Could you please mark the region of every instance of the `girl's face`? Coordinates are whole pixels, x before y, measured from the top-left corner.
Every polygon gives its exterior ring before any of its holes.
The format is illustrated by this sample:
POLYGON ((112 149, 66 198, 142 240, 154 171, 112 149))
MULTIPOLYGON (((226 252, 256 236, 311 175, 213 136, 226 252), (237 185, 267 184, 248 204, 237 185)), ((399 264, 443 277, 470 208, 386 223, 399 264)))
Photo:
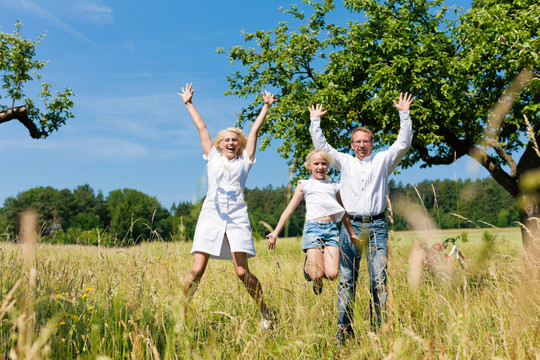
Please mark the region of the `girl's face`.
POLYGON ((224 137, 221 141, 221 145, 222 153, 226 158, 230 160, 234 158, 237 154, 240 148, 240 143, 237 134, 227 131, 224 137))
POLYGON ((308 163, 308 168, 311 173, 313 178, 317 180, 325 180, 327 173, 329 169, 329 163, 324 157, 319 154, 314 154, 308 163))

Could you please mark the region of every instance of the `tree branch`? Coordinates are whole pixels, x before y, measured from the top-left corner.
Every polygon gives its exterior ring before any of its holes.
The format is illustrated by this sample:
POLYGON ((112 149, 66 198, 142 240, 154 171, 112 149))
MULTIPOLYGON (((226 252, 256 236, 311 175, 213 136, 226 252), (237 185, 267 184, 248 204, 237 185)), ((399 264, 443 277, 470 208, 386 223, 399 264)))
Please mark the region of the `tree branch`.
POLYGON ((311 78, 315 85, 319 88, 320 88, 320 85, 317 80, 310 67, 310 63, 309 59, 304 59, 304 63, 303 65, 306 70, 308 77, 311 78))
POLYGON ((454 157, 452 153, 452 155, 444 156, 433 156, 429 155, 429 152, 427 148, 423 146, 417 145, 413 143, 413 148, 417 150, 419 154, 421 159, 427 164, 432 165, 446 165, 450 164, 454 161, 454 157))
POLYGON ((517 166, 515 160, 505 151, 501 145, 497 140, 492 139, 490 140, 485 140, 485 143, 493 148, 502 159, 510 166, 510 170, 511 170, 509 175, 512 177, 515 177, 517 173, 517 166))
POLYGON ((485 151, 480 148, 476 146, 472 146, 469 151, 469 155, 489 171, 493 178, 510 193, 513 197, 517 197, 519 193, 519 189, 516 175, 512 176, 503 170, 498 162, 492 157, 488 155, 485 151))
POLYGON ((32 138, 36 139, 40 139, 46 135, 43 131, 39 130, 36 125, 29 117, 29 110, 27 106, 21 106, 2 110, 0 112, 0 124, 13 120, 17 120, 21 122, 28 130, 32 138))
MULTIPOLYGON (((421 159, 430 165, 446 165, 450 164, 454 162, 456 158, 460 158, 464 156, 464 155, 468 155, 470 146, 465 142, 456 137, 454 134, 449 131, 445 131, 444 129, 440 129, 433 132, 437 135, 441 136, 446 139, 447 142, 454 151, 444 156, 433 156, 429 154, 429 151, 426 146, 422 145, 419 141, 417 144, 413 138, 413 148, 417 150, 420 155, 421 159)), ((421 128, 417 128, 418 134, 423 132, 421 128)))

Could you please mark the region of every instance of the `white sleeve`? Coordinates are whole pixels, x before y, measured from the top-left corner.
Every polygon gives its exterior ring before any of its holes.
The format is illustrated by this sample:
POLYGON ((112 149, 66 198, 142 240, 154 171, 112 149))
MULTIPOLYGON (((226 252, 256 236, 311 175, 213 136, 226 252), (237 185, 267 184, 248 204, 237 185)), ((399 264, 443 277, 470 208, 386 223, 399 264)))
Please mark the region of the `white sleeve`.
POLYGON ((389 149, 388 152, 390 156, 390 167, 389 172, 394 171, 397 166, 411 146, 413 134, 412 129, 412 122, 409 115, 409 111, 399 111, 400 121, 400 129, 397 140, 395 141, 389 149))
POLYGON ((339 171, 341 168, 341 163, 346 155, 339 152, 329 145, 321 129, 320 124, 321 117, 317 117, 315 118, 311 118, 310 132, 315 149, 322 149, 326 151, 334 160, 334 167, 339 171))

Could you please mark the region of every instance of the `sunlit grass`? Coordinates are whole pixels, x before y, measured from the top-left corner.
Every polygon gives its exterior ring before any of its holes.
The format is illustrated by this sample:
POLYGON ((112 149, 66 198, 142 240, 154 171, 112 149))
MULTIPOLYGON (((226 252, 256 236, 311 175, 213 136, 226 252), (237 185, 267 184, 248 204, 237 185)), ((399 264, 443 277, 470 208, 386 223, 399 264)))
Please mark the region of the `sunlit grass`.
MULTIPOLYGON (((37 278, 34 297, 34 339, 46 328, 50 332, 39 356, 54 359, 107 357, 111 358, 160 359, 316 358, 472 358, 476 359, 509 358, 526 359, 540 357, 540 302, 538 278, 531 277, 521 266, 522 246, 518 229, 496 230, 495 242, 486 253, 481 231, 467 230, 468 242, 459 243, 473 269, 468 272, 457 271, 451 279, 440 281, 425 273, 418 288, 408 284, 408 253, 419 235, 412 232, 392 233, 390 240, 388 322, 377 335, 369 331, 368 311, 369 291, 364 257, 362 261, 357 294, 354 325, 357 337, 343 346, 335 342, 336 322, 337 282, 325 282, 323 293, 317 297, 301 274, 304 259, 299 238, 279 239, 276 251, 265 250, 266 241, 256 242, 258 256, 250 260, 250 268, 262 283, 266 300, 275 314, 273 330, 263 331, 258 328, 259 316, 255 304, 238 279, 230 262, 211 260, 198 290, 189 304, 185 304, 180 290, 186 272, 191 266, 190 243, 151 242, 128 248, 109 248, 66 245, 38 245, 36 259, 37 278)), ((18 280, 26 281, 19 245, 0 242, 0 299, 6 299, 18 280)), ((9 358, 9 352, 17 347, 19 327, 15 323, 25 311, 21 306, 21 292, 18 288, 12 296, 16 303, 1 316, 0 357, 9 358)), ((436 240, 458 235, 460 230, 437 232, 436 240)))

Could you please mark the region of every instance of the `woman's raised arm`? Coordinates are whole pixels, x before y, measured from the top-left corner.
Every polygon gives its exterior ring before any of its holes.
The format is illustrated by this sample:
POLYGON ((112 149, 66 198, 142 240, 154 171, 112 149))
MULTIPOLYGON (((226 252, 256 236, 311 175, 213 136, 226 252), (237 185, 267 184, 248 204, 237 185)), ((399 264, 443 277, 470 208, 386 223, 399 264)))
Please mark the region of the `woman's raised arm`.
POLYGON ((246 150, 248 157, 253 161, 255 155, 256 149, 257 144, 258 132, 264 121, 271 105, 276 101, 271 93, 265 90, 261 95, 263 96, 264 103, 260 113, 257 118, 253 124, 247 141, 246 150))
POLYGON ((192 89, 192 82, 183 87, 181 88, 182 92, 176 92, 183 100, 188 110, 190 115, 198 130, 204 154, 207 156, 209 153, 213 145, 212 140, 208 131, 205 123, 195 108, 192 102, 193 94, 195 90, 192 89))

